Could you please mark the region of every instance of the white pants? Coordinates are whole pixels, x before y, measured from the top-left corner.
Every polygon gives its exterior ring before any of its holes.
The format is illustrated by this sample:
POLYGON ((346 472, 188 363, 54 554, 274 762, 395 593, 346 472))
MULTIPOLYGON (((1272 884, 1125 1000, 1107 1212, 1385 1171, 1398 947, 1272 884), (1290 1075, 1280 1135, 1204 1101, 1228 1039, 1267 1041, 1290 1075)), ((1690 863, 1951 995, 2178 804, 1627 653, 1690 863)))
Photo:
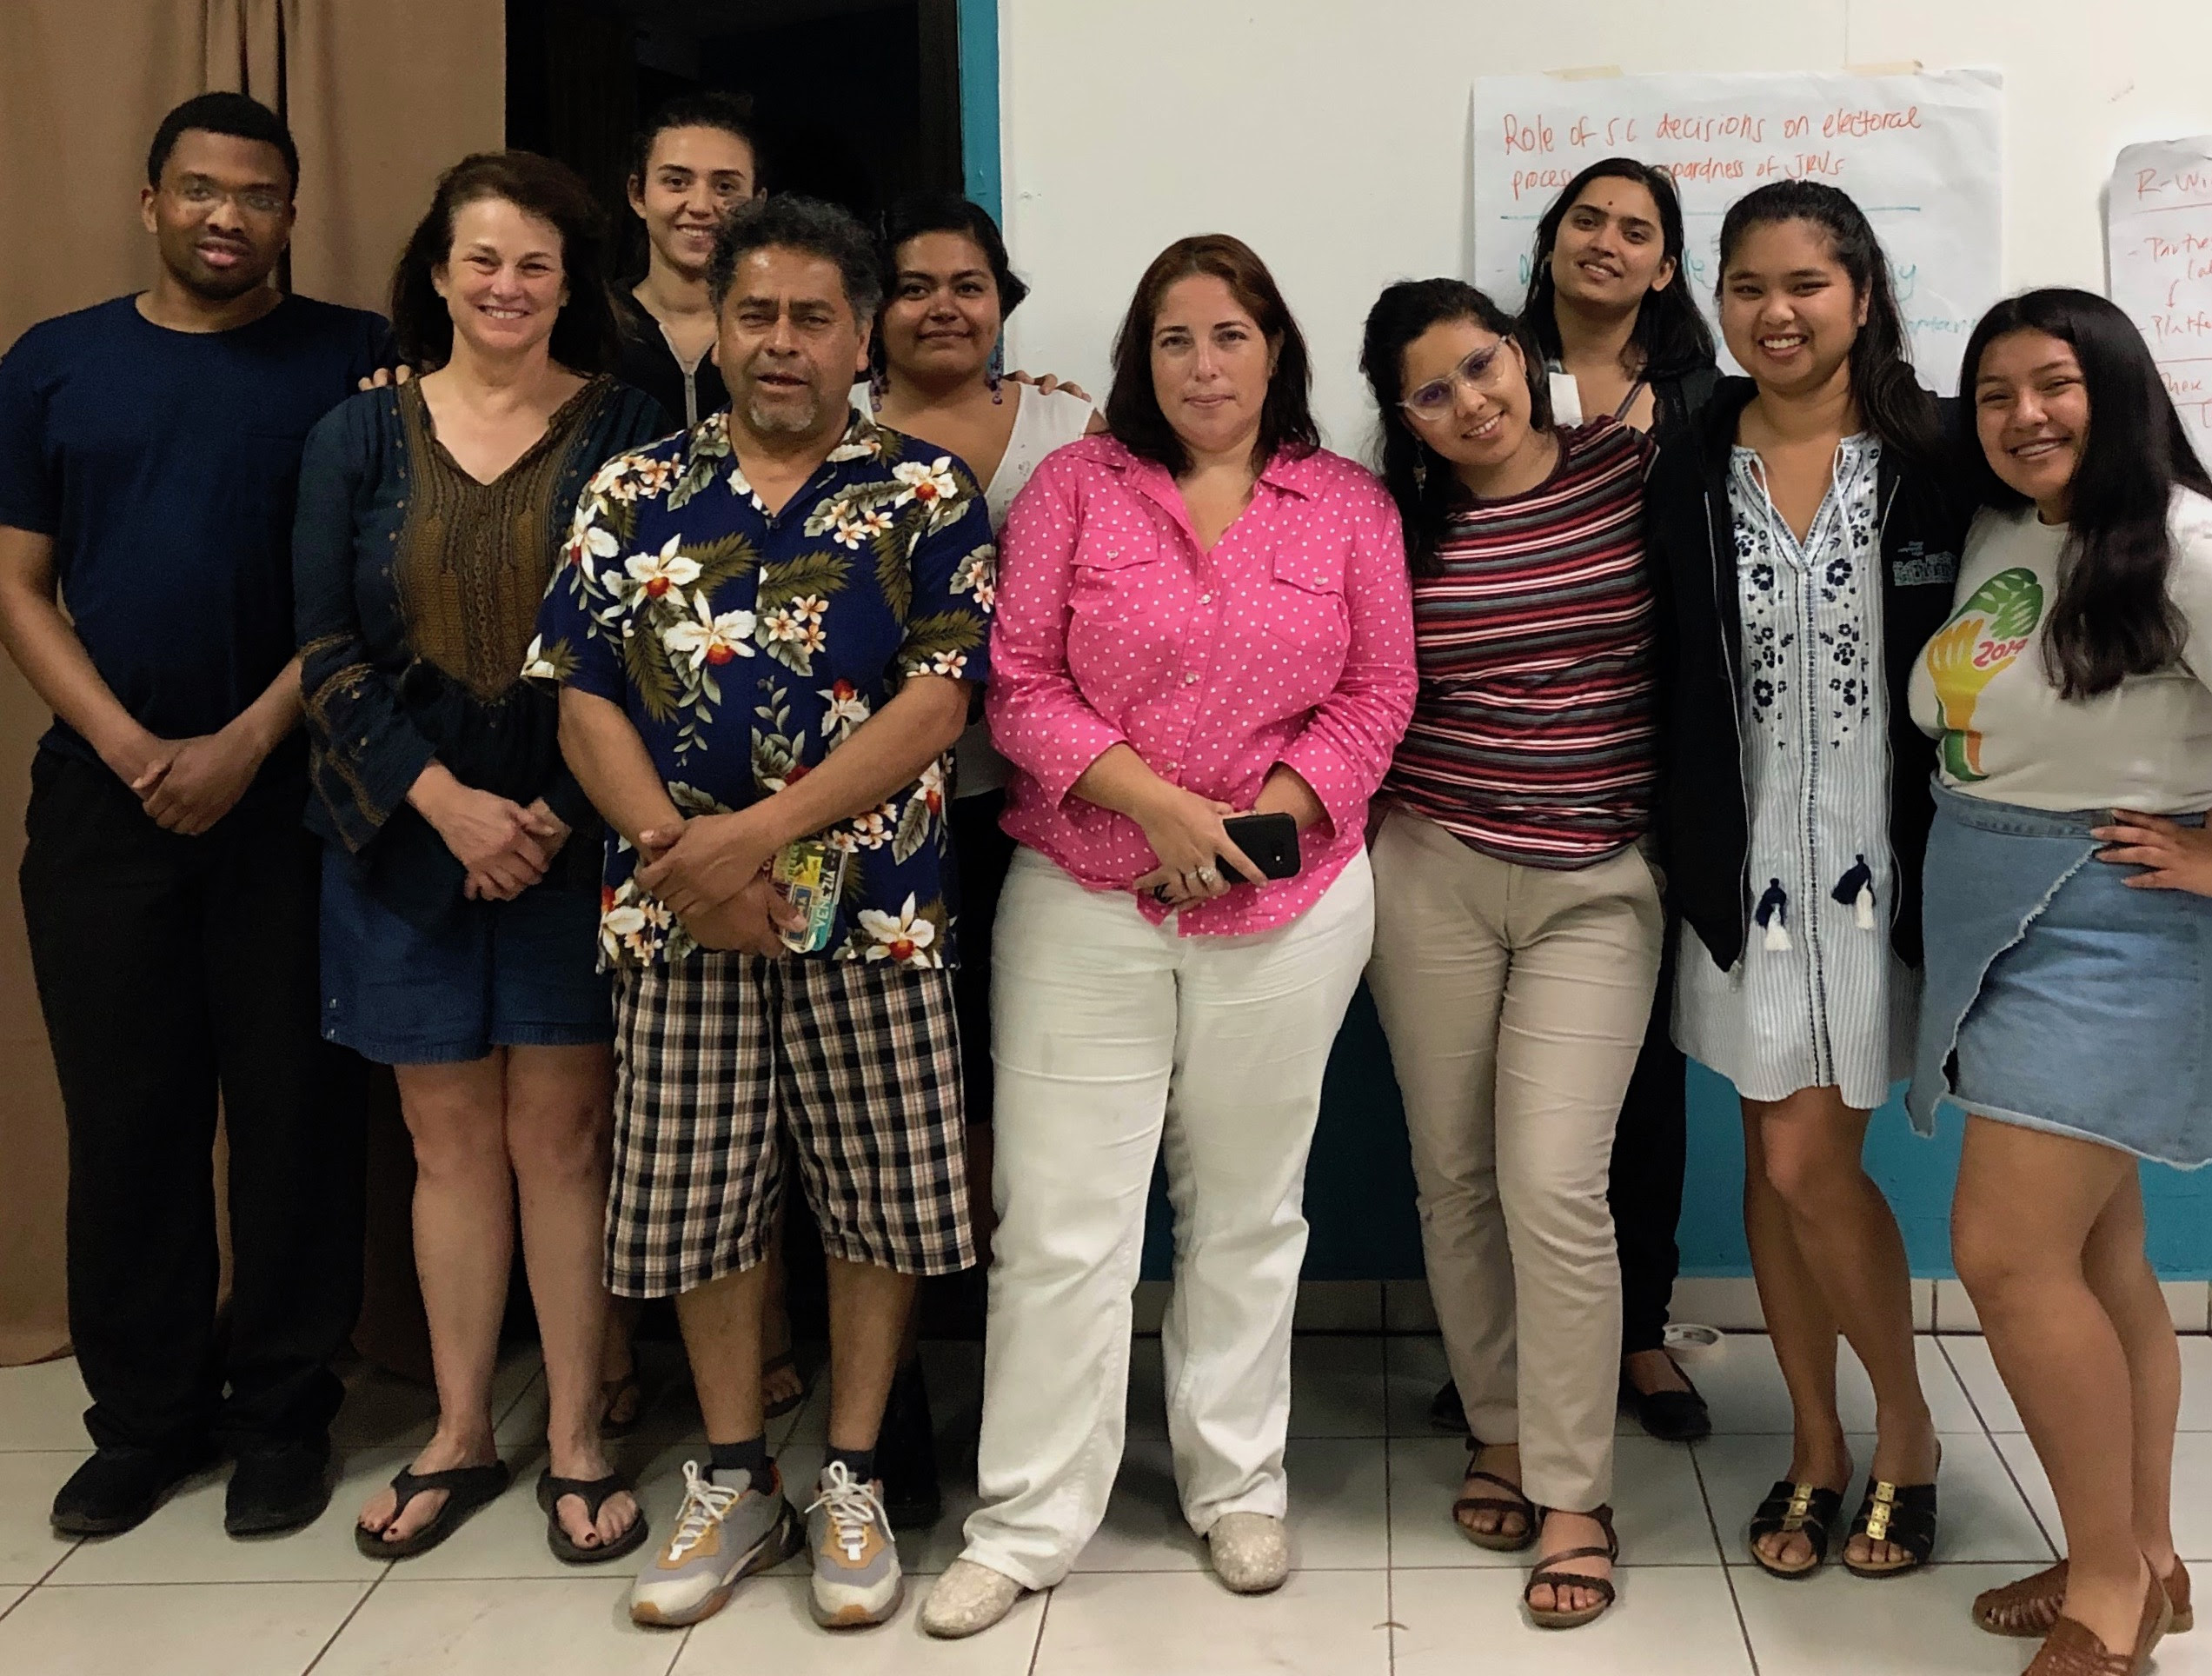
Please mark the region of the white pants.
POLYGON ((1304 1176, 1328 1055, 1372 945, 1373 886, 1364 851, 1299 921, 1261 934, 1190 937, 1147 923, 1127 893, 1092 893, 1026 848, 1014 860, 995 921, 993 988, 996 1231, 990 1280, 979 1481, 985 1505, 966 1524, 966 1556, 1035 1589, 1059 1583, 1102 1520, 1123 1451, 1132 1308, 1154 1156, 1164 1156, 1175 1217, 1175 1273, 1163 1339, 1169 1430, 1183 1512, 1199 1535, 1229 1512, 1285 1513, 1292 1320, 1308 1229, 1301 1210, 1304 1176))

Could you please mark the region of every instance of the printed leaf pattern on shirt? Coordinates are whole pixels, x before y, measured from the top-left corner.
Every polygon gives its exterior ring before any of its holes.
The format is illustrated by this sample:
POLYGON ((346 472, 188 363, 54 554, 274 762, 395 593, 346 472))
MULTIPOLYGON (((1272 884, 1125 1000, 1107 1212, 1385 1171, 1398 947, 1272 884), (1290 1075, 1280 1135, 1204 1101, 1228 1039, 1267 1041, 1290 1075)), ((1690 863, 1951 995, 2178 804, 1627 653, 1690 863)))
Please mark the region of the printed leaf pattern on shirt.
MULTIPOLYGON (((747 481, 729 443, 727 414, 716 414, 686 433, 609 462, 587 486, 527 660, 529 676, 579 686, 622 705, 654 760, 671 797, 688 815, 735 809, 781 791, 819 766, 917 673, 977 679, 985 672, 996 554, 978 487, 952 456, 926 450, 860 416, 784 513, 771 515, 747 481)), ((912 785, 821 835, 850 855, 832 958, 947 964, 954 950, 940 875, 950 853, 944 810, 947 765, 940 758, 912 785)), ((634 884, 635 853, 617 841, 608 852, 601 948, 610 965, 678 959, 696 946, 677 921, 634 884)))
POLYGON ((1988 578, 1955 612, 1950 621, 1930 642, 1923 655, 1941 711, 1944 731, 1939 742, 1944 770, 1954 780, 1965 784, 1989 777, 1981 766, 1982 735, 1970 726, 1982 693, 2028 646, 2040 622, 2044 603, 2043 590, 2033 569, 2023 566, 2007 569, 1988 578))

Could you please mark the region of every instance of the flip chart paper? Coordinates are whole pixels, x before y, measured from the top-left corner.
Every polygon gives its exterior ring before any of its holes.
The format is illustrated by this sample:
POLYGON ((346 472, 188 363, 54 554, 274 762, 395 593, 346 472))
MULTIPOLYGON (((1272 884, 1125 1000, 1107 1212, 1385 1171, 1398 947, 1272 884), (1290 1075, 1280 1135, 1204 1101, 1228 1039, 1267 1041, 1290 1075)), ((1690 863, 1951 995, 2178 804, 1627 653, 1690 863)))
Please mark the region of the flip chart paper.
POLYGON ((2132 145, 2121 150, 2109 187, 2109 248, 2111 298, 2141 329, 2202 459, 2212 469, 2212 135, 2186 139, 2132 145))
POLYGON ((1568 81, 1556 76, 1482 77, 1475 81, 1472 162, 1476 282, 1509 308, 1518 308, 1528 282, 1536 223, 1558 191, 1587 163, 1620 154, 1668 170, 1683 197, 1686 229, 1685 282, 1712 319, 1718 229, 1728 204, 1756 187, 1784 177, 1818 180, 1846 190, 1867 212, 1887 251, 1922 381, 1942 394, 1954 391, 1963 340, 1982 312, 2001 295, 2001 77, 1996 70, 1974 69, 1897 75, 1808 74, 1656 75, 1568 81))

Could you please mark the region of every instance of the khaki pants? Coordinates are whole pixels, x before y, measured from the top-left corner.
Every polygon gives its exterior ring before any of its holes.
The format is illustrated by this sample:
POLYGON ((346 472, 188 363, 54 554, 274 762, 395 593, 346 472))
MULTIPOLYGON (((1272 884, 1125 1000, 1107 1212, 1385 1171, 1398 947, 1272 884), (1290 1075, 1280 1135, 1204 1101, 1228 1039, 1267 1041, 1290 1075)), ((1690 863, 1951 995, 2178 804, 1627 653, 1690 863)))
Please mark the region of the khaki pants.
POLYGON ((1573 872, 1531 868, 1489 859, 1432 822, 1393 810, 1372 847, 1378 922, 1369 980, 1388 1039, 1408 1119, 1429 1281, 1453 1375, 1474 1434, 1486 1443, 1520 1443, 1523 1490, 1537 1505, 1587 1513, 1610 1500, 1620 1336, 1620 1280, 1606 1187, 1617 1113, 1645 1034, 1662 948, 1663 914, 1653 872, 1633 848, 1573 872))

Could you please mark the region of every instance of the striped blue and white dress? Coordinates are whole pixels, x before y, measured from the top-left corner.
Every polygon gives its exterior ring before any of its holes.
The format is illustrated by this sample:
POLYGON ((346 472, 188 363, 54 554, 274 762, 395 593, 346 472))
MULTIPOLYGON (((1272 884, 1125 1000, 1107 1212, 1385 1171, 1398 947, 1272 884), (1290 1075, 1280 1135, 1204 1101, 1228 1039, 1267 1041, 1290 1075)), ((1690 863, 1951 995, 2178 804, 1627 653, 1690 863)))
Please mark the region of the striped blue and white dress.
POLYGON ((1683 926, 1673 1028, 1677 1045, 1757 1101, 1777 1101, 1807 1087, 1837 1087, 1847 1106, 1873 1108, 1911 1068, 1919 980, 1893 953, 1888 697, 1883 673, 1877 438, 1859 435, 1839 445, 1831 484, 1802 545, 1772 503, 1756 452, 1736 448, 1730 477, 1745 687, 1741 702, 1741 735, 1750 815, 1748 875, 1757 914, 1737 965, 1723 973, 1692 930, 1683 926))

